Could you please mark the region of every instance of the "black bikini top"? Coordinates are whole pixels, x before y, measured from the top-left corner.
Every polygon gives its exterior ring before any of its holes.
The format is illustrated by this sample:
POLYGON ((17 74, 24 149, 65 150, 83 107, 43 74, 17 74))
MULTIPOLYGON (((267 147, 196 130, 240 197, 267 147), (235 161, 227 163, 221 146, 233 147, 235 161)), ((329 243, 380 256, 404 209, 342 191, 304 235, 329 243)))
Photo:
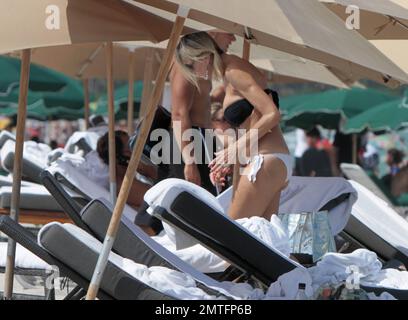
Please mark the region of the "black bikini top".
MULTIPOLYGON (((225 121, 229 123, 232 127, 239 127, 252 113, 254 108, 252 104, 246 99, 242 99, 233 103, 226 108, 225 107, 224 116, 225 121)), ((274 103, 279 110, 279 97, 277 92, 268 88, 263 91, 272 97, 274 103)))

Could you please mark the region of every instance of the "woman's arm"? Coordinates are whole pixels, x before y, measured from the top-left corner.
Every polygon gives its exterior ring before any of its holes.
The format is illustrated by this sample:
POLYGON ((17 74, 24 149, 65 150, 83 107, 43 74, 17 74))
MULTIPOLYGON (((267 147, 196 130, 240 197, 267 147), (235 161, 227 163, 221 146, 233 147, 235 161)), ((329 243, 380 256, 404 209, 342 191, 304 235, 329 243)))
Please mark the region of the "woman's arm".
MULTIPOLYGON (((250 63, 237 57, 232 57, 230 62, 226 69, 225 78, 233 87, 237 91, 254 106, 255 110, 259 112, 261 116, 257 122, 250 128, 258 130, 258 139, 262 138, 267 132, 278 125, 280 121, 280 113, 270 96, 265 93, 263 88, 260 87, 253 77, 250 63)), ((246 135, 242 137, 243 143, 249 142, 250 135, 246 135)))

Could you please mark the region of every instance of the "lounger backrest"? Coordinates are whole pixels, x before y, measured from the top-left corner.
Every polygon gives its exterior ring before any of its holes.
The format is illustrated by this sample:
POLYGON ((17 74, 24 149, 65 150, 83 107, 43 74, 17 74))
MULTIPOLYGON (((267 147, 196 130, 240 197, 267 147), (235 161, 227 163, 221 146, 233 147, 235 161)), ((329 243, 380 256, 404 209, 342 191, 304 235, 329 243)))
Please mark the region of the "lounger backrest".
POLYGON ((89 146, 89 145, 84 138, 81 138, 76 144, 76 145, 80 152, 81 151, 83 152, 83 156, 85 156, 85 155, 93 150, 91 146, 89 146))
MULTIPOLYGON (((22 176, 36 183, 41 183, 39 176, 44 167, 37 164, 34 159, 30 159, 30 155, 24 152, 22 163, 22 176)), ((15 152, 15 142, 9 139, 4 145, 1 151, 1 158, 2 166, 5 170, 9 172, 13 172, 15 152)))
POLYGON ((3 130, 0 133, 0 149, 2 148, 6 141, 10 140, 15 141, 15 135, 7 131, 3 130))
MULTIPOLYGON (((128 258, 136 262, 149 266, 162 266, 174 269, 172 265, 152 250, 147 243, 153 241, 151 238, 132 222, 125 217, 122 217, 113 247, 113 250, 123 257, 128 258)), ((81 219, 92 232, 98 240, 103 241, 105 237, 108 226, 112 216, 113 206, 107 201, 103 199, 95 199, 88 204, 81 212, 81 219)))
POLYGON ((65 190, 51 173, 45 170, 40 175, 42 183, 56 200, 62 208, 63 210, 70 218, 76 225, 90 233, 91 232, 85 223, 82 221, 80 211, 81 213, 81 209, 79 206, 65 190))
POLYGON ((353 180, 358 182, 373 192, 377 196, 383 200, 391 204, 390 200, 384 193, 372 180, 364 170, 358 165, 354 164, 342 163, 340 166, 343 173, 348 179, 353 180))
MULTIPOLYGON (((65 190, 51 173, 47 171, 43 171, 41 177, 44 185, 58 202, 66 213, 77 226, 91 234, 101 241, 103 241, 112 215, 113 209, 111 204, 104 199, 99 199, 93 200, 81 210, 77 204, 65 190)), ((142 230, 125 217, 122 217, 116 239, 114 243, 113 250, 123 257, 128 258, 136 262, 144 264, 148 266, 164 266, 170 268, 175 268, 159 255, 154 252, 146 243, 152 241, 142 230)))
MULTIPOLYGON (((58 160, 46 169, 51 172, 55 177, 68 191, 68 193, 72 193, 80 196, 88 202, 94 199, 103 198, 108 200, 111 198, 109 190, 93 181, 74 165, 69 161, 58 160)), ((138 212, 128 205, 125 205, 124 211, 124 215, 132 221, 138 212)))
POLYGON ((182 230, 198 240, 204 246, 218 254, 238 268, 261 281, 267 285, 277 280, 279 276, 301 266, 293 262, 262 242, 238 224, 209 206, 192 195, 188 192, 184 191, 177 196, 171 205, 171 212, 157 206, 153 208, 153 214, 164 221, 182 230))
POLYGON ((360 243, 369 250, 376 252, 379 257, 385 261, 396 259, 408 266, 408 256, 386 241, 356 218, 352 215, 349 220, 344 232, 349 235, 360 243))
MULTIPOLYGON (((61 224, 53 223, 43 228, 39 235, 39 240, 42 246, 54 257, 78 272, 81 276, 89 281, 91 280, 99 254, 81 240, 70 233, 61 224)), ((116 299, 139 300, 159 299, 164 301, 171 298, 146 285, 112 263, 108 261, 103 277, 100 288, 116 299)))
MULTIPOLYGON (((65 276, 69 278, 82 288, 87 289, 90 281, 81 276, 76 270, 71 268, 67 265, 49 253, 39 246, 34 235, 19 224, 7 216, 2 216, 0 219, 0 231, 7 235, 28 250, 50 265, 58 267, 61 276, 65 276)), ((98 294, 99 299, 111 299, 113 298, 102 289, 98 294)))

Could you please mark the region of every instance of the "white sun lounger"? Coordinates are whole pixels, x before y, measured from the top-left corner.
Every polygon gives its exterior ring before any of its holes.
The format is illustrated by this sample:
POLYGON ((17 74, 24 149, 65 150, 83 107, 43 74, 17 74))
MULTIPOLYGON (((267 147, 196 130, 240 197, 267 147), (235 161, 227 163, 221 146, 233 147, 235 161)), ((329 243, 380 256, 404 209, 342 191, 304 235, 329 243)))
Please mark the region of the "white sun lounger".
MULTIPOLYGON (((93 199, 103 198, 110 202, 110 192, 82 174, 68 161, 62 161, 59 159, 46 169, 49 172, 57 178, 64 186, 71 196, 82 196, 86 203, 93 199)), ((124 215, 133 222, 138 212, 126 204, 124 211, 124 215)))
POLYGON ((15 141, 16 139, 15 135, 7 131, 3 130, 0 133, 0 150, 3 147, 6 142, 6 141, 10 140, 15 141))
MULTIPOLYGON (((62 210, 57 202, 51 195, 44 186, 39 185, 35 186, 22 186, 20 190, 20 200, 19 205, 20 209, 34 210, 45 211, 50 211, 57 212, 62 210)), ((12 187, 7 186, 0 188, 0 208, 10 208, 11 203, 12 191, 12 187)))
POLYGON ((368 189, 379 198, 386 202, 390 207, 394 208, 394 210, 403 215, 407 213, 407 208, 402 206, 397 205, 393 203, 391 198, 384 193, 370 177, 360 166, 356 164, 342 163, 341 165, 341 169, 343 173, 348 179, 353 180, 357 182, 368 189))
MULTIPOLYGON (((55 295, 54 288, 48 288, 46 285, 46 278, 50 275, 49 271, 51 271, 50 265, 22 246, 17 244, 16 248, 15 263, 15 267, 14 274, 18 277, 22 277, 20 281, 24 280, 27 277, 41 277, 44 285, 44 296, 33 296, 29 298, 51 299, 55 299, 55 295)), ((7 250, 8 242, 0 242, 0 273, 5 273, 6 266, 7 250)), ((14 298, 19 299, 25 299, 29 297, 25 295, 15 295, 14 298)))
MULTIPOLYGON (((47 167, 47 159, 48 153, 52 150, 46 145, 42 144, 38 144, 32 141, 28 141, 24 143, 22 174, 23 178, 29 179, 31 181, 38 183, 40 183, 39 174, 40 176, 41 171, 47 167)), ((1 166, 7 171, 11 173, 13 172, 14 161, 15 151, 15 142, 11 140, 7 140, 3 146, 0 152, 1 166)))

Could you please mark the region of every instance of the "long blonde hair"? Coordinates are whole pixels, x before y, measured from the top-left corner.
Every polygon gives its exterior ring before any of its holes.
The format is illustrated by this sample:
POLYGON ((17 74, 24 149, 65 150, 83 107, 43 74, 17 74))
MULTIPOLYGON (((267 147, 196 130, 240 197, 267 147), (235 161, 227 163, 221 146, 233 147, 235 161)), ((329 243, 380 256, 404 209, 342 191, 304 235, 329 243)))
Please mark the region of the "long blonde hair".
POLYGON ((213 75, 215 80, 221 80, 223 76, 223 65, 220 54, 220 50, 218 46, 208 33, 204 32, 198 32, 186 35, 181 38, 177 47, 176 54, 176 60, 187 79, 199 89, 198 78, 194 71, 193 64, 201 60, 210 55, 213 55, 213 75))

